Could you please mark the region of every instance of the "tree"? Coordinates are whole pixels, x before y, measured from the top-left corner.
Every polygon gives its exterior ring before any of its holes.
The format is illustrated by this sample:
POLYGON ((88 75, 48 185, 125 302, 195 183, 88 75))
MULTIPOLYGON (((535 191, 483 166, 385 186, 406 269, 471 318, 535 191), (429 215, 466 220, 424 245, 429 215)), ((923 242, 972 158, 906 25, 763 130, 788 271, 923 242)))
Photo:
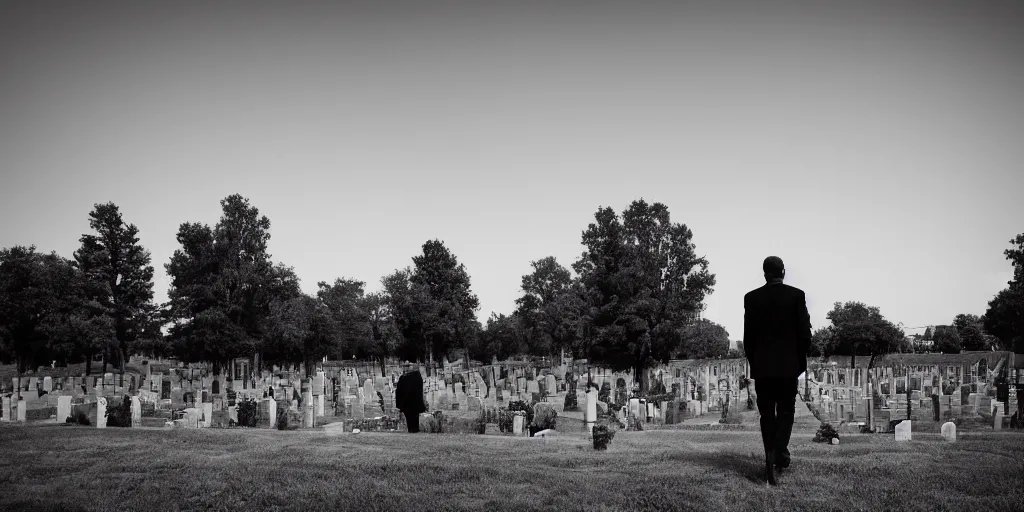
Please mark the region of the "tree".
POLYGON ((428 368, 432 371, 432 356, 428 347, 427 335, 432 319, 436 314, 437 304, 433 299, 426 287, 411 281, 412 271, 409 267, 382 278, 383 291, 400 337, 396 349, 396 356, 411 361, 430 362, 428 368))
POLYGON ((933 326, 927 326, 922 338, 925 341, 933 341, 934 335, 934 331, 933 326))
POLYGON ((522 277, 522 296, 516 300, 517 308, 515 314, 520 320, 526 332, 529 345, 529 353, 537 355, 551 355, 562 349, 570 349, 574 338, 573 333, 563 328, 562 318, 568 314, 560 309, 566 305, 564 294, 567 288, 571 287, 573 281, 570 271, 559 264, 554 257, 550 256, 530 263, 534 272, 522 277))
POLYGON ((153 302, 153 281, 154 269, 151 265, 150 253, 139 244, 138 229, 134 224, 126 224, 117 206, 111 202, 104 204, 96 204, 90 215, 89 225, 95 233, 82 235, 80 239, 81 247, 73 256, 88 282, 86 288, 90 299, 99 303, 104 310, 102 314, 109 315, 115 331, 116 344, 113 351, 104 351, 104 371, 108 358, 108 354, 115 357, 114 362, 122 373, 128 358, 138 347, 139 341, 152 337, 152 325, 156 317, 157 310, 153 302))
POLYGON ((936 326, 934 333, 935 350, 944 354, 957 354, 961 352, 962 348, 962 341, 958 332, 953 326, 946 326, 936 326))
POLYGON ((997 294, 989 303, 983 322, 984 330, 998 338, 1003 349, 1011 349, 1018 353, 1024 353, 1024 234, 1023 232, 1009 242, 1015 246, 1003 252, 1014 268, 1014 279, 1008 283, 1008 287, 997 294))
POLYGON ((177 236, 181 248, 176 250, 166 268, 171 281, 166 319, 171 324, 169 335, 175 346, 175 351, 185 362, 202 361, 213 362, 215 371, 223 364, 239 357, 252 357, 255 369, 263 367, 260 355, 269 325, 271 303, 283 302, 299 296, 298 280, 291 268, 273 264, 267 251, 270 221, 244 198, 236 194, 221 200, 222 217, 214 229, 199 223, 182 223, 177 236))
POLYGON ((492 313, 479 337, 479 341, 471 353, 471 357, 482 362, 488 362, 495 357, 501 360, 526 353, 526 343, 524 330, 515 315, 508 315, 492 313))
POLYGON ((409 277, 409 282, 424 292, 432 303, 427 309, 428 314, 424 316, 424 331, 425 351, 431 358, 448 356, 455 349, 467 349, 475 336, 475 312, 479 307, 479 299, 471 292, 470 278, 465 268, 440 240, 430 240, 423 245, 423 254, 413 257, 414 270, 409 277))
POLYGON ((366 317, 369 330, 369 342, 366 350, 369 356, 380 362, 383 374, 386 359, 394 355, 400 342, 401 335, 399 331, 394 313, 386 295, 378 292, 369 294, 364 297, 360 305, 366 317))
POLYGON ((812 334, 812 338, 808 353, 809 356, 816 357, 820 357, 835 352, 835 329, 831 326, 827 326, 818 329, 812 334))
POLYGON ((836 302, 833 309, 826 316, 831 322, 831 336, 823 355, 851 355, 851 368, 855 368, 855 362, 858 355, 870 357, 868 367, 872 369, 875 357, 895 351, 904 337, 902 330, 882 316, 878 307, 871 307, 859 302, 848 302, 844 304, 836 302))
POLYGON ((709 359, 723 357, 729 352, 730 341, 728 331, 722 326, 706 319, 701 319, 686 328, 684 337, 685 341, 682 345, 682 351, 679 355, 684 359, 709 359))
POLYGON ((364 306, 364 282, 353 279, 339 278, 332 284, 319 282, 318 298, 330 314, 331 325, 337 335, 336 346, 325 355, 343 359, 345 355, 351 354, 361 359, 375 359, 383 366, 387 352, 381 352, 373 343, 370 320, 370 313, 364 306))
POLYGON ((69 334, 71 326, 64 315, 80 304, 79 286, 83 282, 71 262, 54 253, 40 255, 34 246, 16 246, 0 250, 0 358, 6 363, 14 362, 19 377, 26 371, 41 364, 48 364, 55 356, 64 360, 75 351, 74 340, 60 333, 69 334))
POLYGON ((647 390, 645 369, 656 363, 664 363, 679 350, 685 338, 686 329, 703 309, 703 298, 711 293, 716 277, 708 271, 708 260, 696 255, 690 229, 685 224, 671 223, 668 207, 660 203, 649 204, 637 199, 624 211, 621 218, 610 208, 599 208, 595 215, 595 220, 581 236, 585 251, 573 266, 580 278, 588 311, 582 330, 580 349, 591 361, 608 366, 617 371, 632 369, 642 389, 647 390))
POLYGON ((745 353, 742 339, 736 342, 736 348, 730 348, 726 356, 726 358, 732 359, 745 358, 745 353))

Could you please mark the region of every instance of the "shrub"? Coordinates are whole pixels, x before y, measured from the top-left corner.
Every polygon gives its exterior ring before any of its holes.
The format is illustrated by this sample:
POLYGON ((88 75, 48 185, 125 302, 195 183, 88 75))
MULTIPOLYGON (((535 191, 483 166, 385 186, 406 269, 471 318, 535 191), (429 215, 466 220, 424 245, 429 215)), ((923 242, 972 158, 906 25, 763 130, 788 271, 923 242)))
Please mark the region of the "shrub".
POLYGON ((611 389, 609 383, 605 381, 601 386, 598 396, 599 400, 607 403, 610 402, 611 389))
POLYGON ((90 426, 91 424, 87 413, 81 410, 77 410, 72 413, 72 415, 67 418, 64 423, 81 425, 86 426, 90 426))
POLYGON ((557 413, 551 405, 539 404, 534 409, 535 411, 532 425, 537 427, 538 431, 543 430, 556 428, 557 418, 557 413))
POLYGON ((507 408, 503 407, 498 410, 498 424, 500 432, 504 433, 507 432, 512 432, 513 428, 513 414, 507 408))
POLYGON ((606 450, 608 445, 613 438, 615 433, 614 431, 609 430, 608 426, 604 425, 595 425, 592 432, 594 450, 606 450))
POLYGON ((838 439, 839 437, 838 432, 834 429, 830 423, 823 422, 813 438, 813 442, 824 443, 831 443, 832 439, 838 439))
POLYGON ((533 423, 534 412, 533 407, 525 402, 520 400, 511 402, 508 406, 508 411, 512 413, 517 411, 521 411, 525 412, 526 418, 526 424, 528 425, 533 423))
POLYGON ((577 397, 575 393, 570 392, 565 395, 563 411, 577 411, 579 410, 577 397))
POLYGON ((250 399, 246 399, 239 402, 237 406, 237 416, 238 418, 237 425, 244 427, 257 427, 260 419, 260 409, 256 400, 250 399))
POLYGON ((129 396, 125 396, 119 404, 107 407, 105 415, 108 427, 131 427, 131 401, 129 396))

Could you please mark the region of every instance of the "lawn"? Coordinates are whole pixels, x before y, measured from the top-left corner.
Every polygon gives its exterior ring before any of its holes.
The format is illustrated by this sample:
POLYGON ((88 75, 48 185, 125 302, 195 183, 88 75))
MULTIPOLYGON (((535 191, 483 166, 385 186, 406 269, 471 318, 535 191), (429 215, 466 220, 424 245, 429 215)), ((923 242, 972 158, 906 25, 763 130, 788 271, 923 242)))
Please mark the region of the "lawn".
POLYGON ((767 488, 760 480, 759 434, 755 432, 655 431, 618 433, 606 452, 595 452, 583 434, 566 434, 551 440, 470 435, 367 433, 329 437, 322 432, 234 429, 166 430, 7 425, 0 427, 0 510, 344 510, 739 510, 1024 510, 1024 433, 967 433, 955 444, 944 443, 938 435, 914 433, 914 442, 900 443, 885 435, 848 435, 838 447, 811 443, 811 431, 795 432, 792 445, 794 470, 782 476, 779 488, 767 488))

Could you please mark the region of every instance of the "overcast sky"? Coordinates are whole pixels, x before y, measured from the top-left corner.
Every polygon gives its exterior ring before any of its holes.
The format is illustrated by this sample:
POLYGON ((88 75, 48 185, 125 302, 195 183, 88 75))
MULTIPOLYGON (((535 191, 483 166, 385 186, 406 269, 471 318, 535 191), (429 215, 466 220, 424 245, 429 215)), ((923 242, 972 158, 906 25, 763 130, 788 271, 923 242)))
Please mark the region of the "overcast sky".
POLYGON ((1024 2, 810 2, 800 9, 782 4, 744 9, 683 3, 603 2, 555 9, 552 2, 416 2, 417 6, 378 1, 355 4, 282 2, 223 4, 168 2, 141 8, 142 3, 66 2, 59 6, 33 1, 0 6, 0 246, 30 244, 71 257, 94 203, 114 201, 140 232, 156 266, 156 300, 166 301, 165 264, 177 246, 175 234, 182 221, 218 222, 221 198, 240 192, 270 218, 272 258, 294 267, 310 293, 319 281, 353 276, 377 291, 381 276, 408 265, 427 239, 441 238, 467 268, 481 303, 479 317, 511 312, 530 261, 551 255, 567 266, 582 253, 581 234, 600 205, 620 211, 638 197, 667 204, 675 221, 687 224, 718 281, 704 314, 742 339, 743 294, 763 284, 761 261, 771 253, 785 259, 789 283, 807 291, 813 326, 822 327, 833 302, 855 300, 878 306, 886 317, 909 327, 949 323, 958 312, 981 314, 1013 273, 1002 253, 1024 228, 1024 2))

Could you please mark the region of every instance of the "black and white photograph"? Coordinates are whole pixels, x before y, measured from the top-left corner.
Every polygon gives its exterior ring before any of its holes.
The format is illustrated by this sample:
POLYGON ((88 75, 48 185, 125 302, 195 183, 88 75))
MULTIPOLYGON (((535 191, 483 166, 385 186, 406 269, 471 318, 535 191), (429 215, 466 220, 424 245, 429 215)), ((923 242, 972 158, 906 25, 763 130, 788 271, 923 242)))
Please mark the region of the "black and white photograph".
POLYGON ((1022 511, 1024 502, 1024 1, 1014 0, 601 0, 0 0, 0 511, 900 511, 1022 511))

